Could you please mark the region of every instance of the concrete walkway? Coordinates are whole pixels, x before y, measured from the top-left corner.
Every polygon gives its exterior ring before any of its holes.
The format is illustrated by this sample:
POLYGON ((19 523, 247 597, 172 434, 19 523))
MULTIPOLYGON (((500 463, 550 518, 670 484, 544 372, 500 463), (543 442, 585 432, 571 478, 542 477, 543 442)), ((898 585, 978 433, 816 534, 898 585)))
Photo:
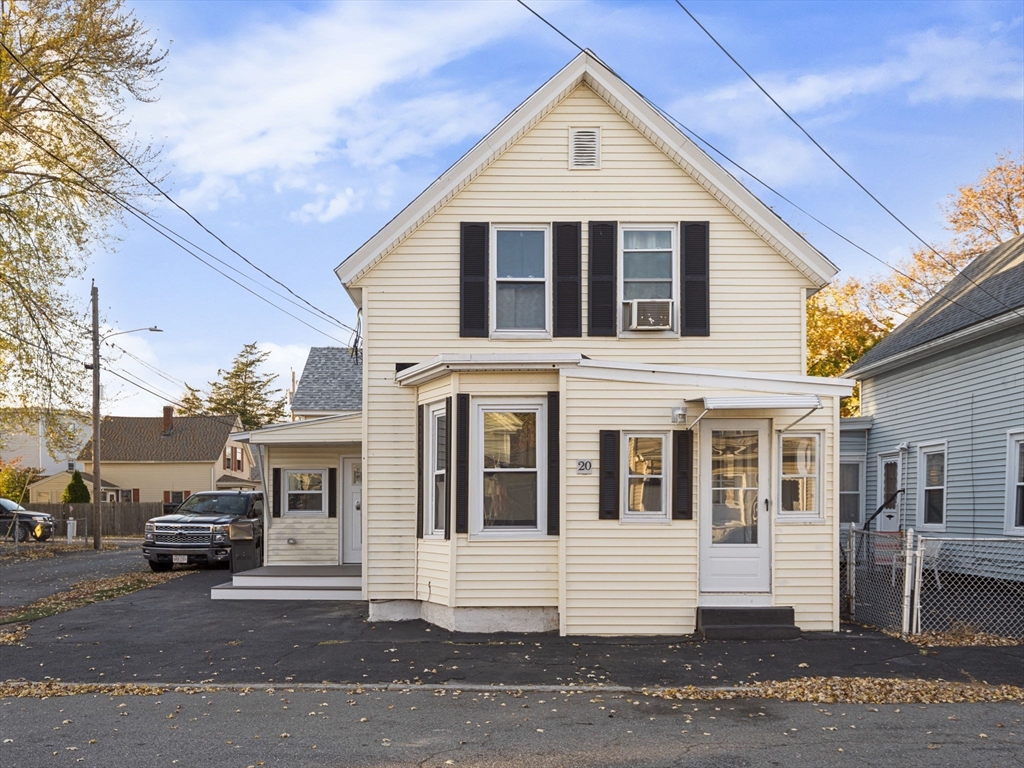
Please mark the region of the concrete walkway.
POLYGON ((837 634, 812 633, 792 641, 704 642, 692 636, 622 638, 455 634, 421 622, 369 624, 364 603, 240 601, 210 601, 210 588, 231 578, 226 571, 201 570, 152 588, 34 622, 23 646, 0 646, 2 678, 37 680, 57 677, 67 682, 250 683, 426 683, 531 685, 722 686, 814 676, 870 676, 938 679, 1024 685, 1024 648, 945 648, 926 651, 872 631, 849 626, 837 634))

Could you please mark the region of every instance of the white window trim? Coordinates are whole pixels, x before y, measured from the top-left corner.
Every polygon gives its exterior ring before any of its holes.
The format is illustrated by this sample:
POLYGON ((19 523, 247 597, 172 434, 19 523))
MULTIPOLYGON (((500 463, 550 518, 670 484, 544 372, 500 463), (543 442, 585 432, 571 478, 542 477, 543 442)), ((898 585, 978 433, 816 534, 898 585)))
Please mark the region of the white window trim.
POLYGON ((1019 458, 1019 444, 1024 441, 1024 431, 1012 431, 1007 433, 1006 495, 1004 532, 1009 535, 1024 536, 1024 526, 1015 526, 1015 511, 1017 479, 1019 470, 1018 464, 1019 458))
POLYGON ((925 531, 944 532, 947 524, 949 507, 948 458, 947 444, 943 441, 918 444, 916 451, 917 475, 915 506, 917 529, 925 531), (928 524, 924 523, 925 511, 926 467, 925 458, 927 454, 939 452, 943 453, 943 505, 942 516, 943 522, 939 524, 928 524))
POLYGON ((777 439, 775 449, 777 460, 777 469, 775 473, 776 489, 774 507, 776 511, 775 520, 782 523, 792 523, 821 522, 825 520, 823 489, 823 455, 824 433, 820 431, 786 431, 777 433, 777 439), (791 437, 813 437, 815 441, 815 497, 817 509, 813 512, 797 511, 784 511, 782 507, 783 459, 783 440, 791 437))
POLYGON ((640 337, 678 337, 681 289, 680 284, 680 241, 678 224, 666 223, 625 223, 619 222, 617 236, 616 271, 617 269, 616 306, 617 317, 616 322, 619 329, 618 336, 627 338, 640 337), (672 275, 672 329, 658 331, 630 331, 622 321, 624 310, 624 271, 623 266, 624 244, 624 232, 629 231, 652 231, 650 230, 671 231, 672 235, 671 261, 672 275))
MULTIPOLYGON (((849 528, 853 527, 860 528, 863 524, 866 517, 867 506, 866 499, 866 473, 867 457, 863 454, 846 454, 840 456, 840 464, 859 464, 859 484, 860 508, 858 514, 858 520, 854 523, 846 523, 840 522, 841 527, 849 528)), ((840 500, 843 493, 841 489, 841 470, 836 482, 838 496, 840 500)), ((841 500, 836 510, 837 519, 841 514, 841 500)))
POLYGON ((490 227, 489 260, 489 320, 490 338, 499 339, 546 339, 552 337, 552 237, 550 224, 496 224, 492 223, 490 227), (497 235, 499 231, 544 231, 544 278, 545 292, 544 329, 500 329, 496 328, 497 296, 497 235))
POLYGON ((620 499, 620 523, 628 524, 649 523, 671 523, 669 490, 670 482, 671 461, 669 436, 667 432, 649 432, 645 431, 629 432, 623 431, 621 435, 620 454, 620 476, 621 480, 620 499), (662 511, 657 513, 645 512, 633 512, 629 510, 629 462, 628 447, 630 438, 654 438, 662 440, 662 472, 661 501, 662 511))
POLYGON ((471 414, 470 526, 469 533, 470 539, 513 540, 547 539, 547 398, 521 398, 511 399, 489 398, 481 401, 474 398, 471 414), (483 528, 483 413, 489 411, 529 411, 537 413, 537 445, 536 449, 537 493, 537 524, 535 528, 483 528))
POLYGON ((328 470, 325 468, 283 469, 282 486, 282 517, 327 518, 329 510, 327 494, 329 490, 328 485, 328 470), (322 488, 321 492, 322 500, 320 511, 288 510, 289 476, 295 474, 310 474, 319 472, 322 476, 322 488))
MULTIPOLYGON (((430 404, 425 407, 426 435, 427 443, 424 447, 424 459, 426 463, 424 470, 424 485, 423 492, 425 496, 423 506, 425 518, 423 530, 425 539, 444 539, 445 532, 443 522, 440 528, 433 527, 437 517, 434 507, 434 486, 436 470, 436 418, 446 414, 446 405, 444 401, 430 404)), ((449 442, 451 439, 451 424, 447 425, 449 442)), ((451 494, 451 488, 446 488, 447 493, 451 494)), ((449 472, 449 478, 453 473, 449 472)))

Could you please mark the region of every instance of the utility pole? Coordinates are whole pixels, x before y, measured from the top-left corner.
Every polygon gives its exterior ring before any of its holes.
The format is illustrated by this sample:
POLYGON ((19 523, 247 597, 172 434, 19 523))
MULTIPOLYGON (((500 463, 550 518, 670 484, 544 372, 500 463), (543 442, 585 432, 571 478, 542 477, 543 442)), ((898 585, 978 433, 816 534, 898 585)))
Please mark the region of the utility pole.
POLYGON ((93 384, 92 418, 93 422, 92 438, 93 480, 93 499, 91 519, 94 549, 101 550, 102 546, 101 515, 101 466, 100 443, 100 353, 98 289, 93 280, 91 290, 92 312, 92 362, 93 384))

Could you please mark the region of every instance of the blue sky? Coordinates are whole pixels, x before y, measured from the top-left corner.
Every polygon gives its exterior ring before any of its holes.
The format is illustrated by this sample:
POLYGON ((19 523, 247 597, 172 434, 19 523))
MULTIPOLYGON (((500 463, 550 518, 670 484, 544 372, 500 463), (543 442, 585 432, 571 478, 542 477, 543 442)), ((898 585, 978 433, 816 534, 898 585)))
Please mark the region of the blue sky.
MULTIPOLYGON (((349 326, 356 314, 332 270, 520 102, 573 57, 575 49, 512 0, 437 3, 177 2, 134 2, 135 11, 169 52, 156 103, 131 107, 138 139, 159 145, 164 187, 225 241, 289 287, 349 326)), ((933 242, 946 241, 940 205, 958 186, 975 181, 1001 150, 1020 152, 1024 143, 1024 10, 1019 2, 741 2, 690 0, 688 8, 830 152, 923 237, 933 242)), ((893 261, 911 252, 914 239, 852 184, 777 111, 673 2, 529 2, 583 47, 589 47, 639 91, 795 202, 881 258, 893 261)), ((347 343, 350 335, 269 294, 265 295, 336 339, 331 339, 259 301, 138 223, 127 222, 114 250, 95 252, 80 294, 87 301, 89 278, 99 284, 102 310, 112 331, 158 324, 165 333, 121 335, 116 343, 146 364, 111 348, 112 366, 176 398, 184 381, 202 388, 247 342, 258 341, 284 385, 292 368, 299 373, 310 345, 347 343)), ((865 275, 883 269, 736 170, 729 169, 847 274, 865 275)), ((163 400, 104 375, 105 412, 123 415, 157 415, 163 400)), ((172 208, 153 203, 154 214, 167 225, 249 275, 254 272, 172 208)))

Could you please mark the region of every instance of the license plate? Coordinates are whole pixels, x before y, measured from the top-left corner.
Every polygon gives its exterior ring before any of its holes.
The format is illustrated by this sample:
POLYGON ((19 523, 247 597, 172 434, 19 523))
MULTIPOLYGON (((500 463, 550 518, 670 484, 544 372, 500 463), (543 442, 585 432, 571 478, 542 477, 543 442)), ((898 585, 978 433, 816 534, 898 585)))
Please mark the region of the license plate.
POLYGON ((172 555, 172 562, 175 563, 187 564, 188 560, 188 555, 172 555))

